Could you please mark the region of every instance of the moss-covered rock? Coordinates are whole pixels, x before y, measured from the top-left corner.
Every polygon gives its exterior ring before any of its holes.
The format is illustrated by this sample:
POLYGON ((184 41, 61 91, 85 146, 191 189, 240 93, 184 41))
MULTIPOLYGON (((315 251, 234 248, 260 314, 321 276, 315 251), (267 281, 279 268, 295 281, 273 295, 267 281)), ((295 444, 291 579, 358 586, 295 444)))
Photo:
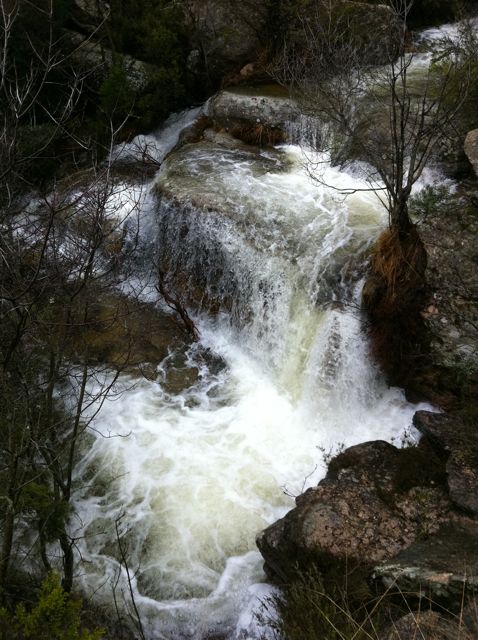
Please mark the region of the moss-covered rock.
POLYGON ((154 306, 110 293, 92 306, 88 323, 78 328, 72 339, 71 349, 73 358, 76 351, 80 354, 87 353, 92 362, 99 362, 133 373, 156 377, 156 368, 172 351, 178 350, 190 344, 190 337, 174 316, 160 311, 154 306))

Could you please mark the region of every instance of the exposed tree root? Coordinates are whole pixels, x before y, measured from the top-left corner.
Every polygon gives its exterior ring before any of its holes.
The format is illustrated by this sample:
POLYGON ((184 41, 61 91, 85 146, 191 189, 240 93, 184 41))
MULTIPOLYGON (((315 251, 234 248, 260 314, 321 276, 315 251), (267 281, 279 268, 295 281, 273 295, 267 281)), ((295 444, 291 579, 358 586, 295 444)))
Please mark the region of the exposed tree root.
POLYGON ((285 141, 285 134, 281 129, 258 123, 253 124, 244 122, 245 123, 237 123, 232 127, 230 132, 232 136, 248 144, 260 146, 272 146, 281 143, 285 141))
POLYGON ((372 355, 382 367, 391 383, 407 387, 413 386, 413 379, 427 356, 429 340, 422 314, 427 302, 427 290, 425 276, 427 258, 425 249, 416 229, 413 225, 407 232, 400 232, 393 227, 384 232, 376 243, 371 262, 371 272, 363 291, 363 302, 371 320, 370 334, 372 355))

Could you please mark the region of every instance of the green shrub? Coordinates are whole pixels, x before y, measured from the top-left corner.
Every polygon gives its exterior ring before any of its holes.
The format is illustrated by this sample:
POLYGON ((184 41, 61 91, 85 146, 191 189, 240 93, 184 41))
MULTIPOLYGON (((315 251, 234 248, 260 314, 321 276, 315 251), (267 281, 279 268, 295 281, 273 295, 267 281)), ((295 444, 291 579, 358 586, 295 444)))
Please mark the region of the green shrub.
POLYGON ((181 72, 174 64, 170 67, 159 67, 153 74, 143 94, 138 100, 138 112, 141 116, 140 128, 148 130, 156 126, 163 120, 173 111, 179 108, 184 102, 186 97, 185 90, 181 77, 181 72))
POLYGON ((62 589, 58 575, 51 572, 41 585, 38 603, 29 611, 22 605, 18 605, 14 614, 10 614, 6 609, 0 609, 0 640, 101 640, 103 633, 100 629, 90 631, 80 628, 80 617, 81 601, 74 599, 62 589))
POLYGON ((131 86, 128 79, 127 73, 120 59, 110 68, 108 74, 102 83, 99 89, 100 106, 105 115, 109 118, 116 124, 120 124, 131 112, 135 100, 134 91, 131 86))
POLYGON ((450 210, 456 207, 456 200, 450 192, 448 187, 441 185, 437 186, 427 185, 420 191, 411 197, 409 201, 409 208, 410 216, 415 220, 419 222, 423 221, 432 216, 447 214, 450 210))

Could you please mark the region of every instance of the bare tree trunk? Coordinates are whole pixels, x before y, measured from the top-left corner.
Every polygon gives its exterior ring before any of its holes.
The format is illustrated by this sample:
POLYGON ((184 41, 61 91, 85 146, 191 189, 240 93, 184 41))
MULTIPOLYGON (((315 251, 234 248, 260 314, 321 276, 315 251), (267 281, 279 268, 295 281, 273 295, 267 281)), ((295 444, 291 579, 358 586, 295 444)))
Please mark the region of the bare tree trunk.
POLYGON ((73 584, 74 564, 73 542, 65 532, 62 532, 59 537, 60 544, 63 554, 63 572, 62 587, 67 593, 71 592, 73 584))
POLYGON ((15 518, 15 512, 13 504, 9 499, 3 523, 3 531, 1 552, 0 565, 0 599, 4 604, 5 594, 9 569, 13 541, 15 518))

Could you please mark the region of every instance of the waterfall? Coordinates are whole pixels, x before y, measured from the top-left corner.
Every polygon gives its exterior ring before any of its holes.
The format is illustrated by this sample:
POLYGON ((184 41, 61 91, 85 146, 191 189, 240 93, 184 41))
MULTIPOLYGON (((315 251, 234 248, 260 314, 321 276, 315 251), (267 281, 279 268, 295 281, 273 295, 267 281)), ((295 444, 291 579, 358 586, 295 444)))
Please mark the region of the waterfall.
MULTIPOLYGON (((386 223, 386 213, 357 170, 332 168, 325 155, 316 154, 313 160, 325 167, 323 184, 310 179, 300 146, 292 144, 264 150, 204 141, 166 154, 175 146, 181 131, 198 113, 194 112, 177 117, 147 142, 163 163, 144 200, 140 218, 141 255, 135 276, 146 291, 156 263, 167 273, 167 285, 186 299, 200 334, 200 341, 179 355, 195 375, 180 391, 165 384, 168 368, 178 354, 172 353, 159 367, 157 380, 136 380, 123 376, 116 387, 124 392, 102 406, 77 469, 76 516, 71 533, 79 535, 79 582, 102 603, 111 603, 113 590, 119 607, 131 611, 130 587, 148 639, 199 640, 220 636, 232 640, 263 637, 254 613, 273 588, 267 585, 254 540, 257 533, 293 507, 293 497, 322 478, 328 452, 374 438, 399 443, 408 432, 416 407, 407 402, 401 390, 388 387, 370 359, 360 300, 365 253, 386 223), (324 182, 355 191, 347 200, 324 182), (127 555, 129 575, 118 548, 118 536, 127 555)), ((128 156, 130 149, 121 149, 120 157, 128 156)))

